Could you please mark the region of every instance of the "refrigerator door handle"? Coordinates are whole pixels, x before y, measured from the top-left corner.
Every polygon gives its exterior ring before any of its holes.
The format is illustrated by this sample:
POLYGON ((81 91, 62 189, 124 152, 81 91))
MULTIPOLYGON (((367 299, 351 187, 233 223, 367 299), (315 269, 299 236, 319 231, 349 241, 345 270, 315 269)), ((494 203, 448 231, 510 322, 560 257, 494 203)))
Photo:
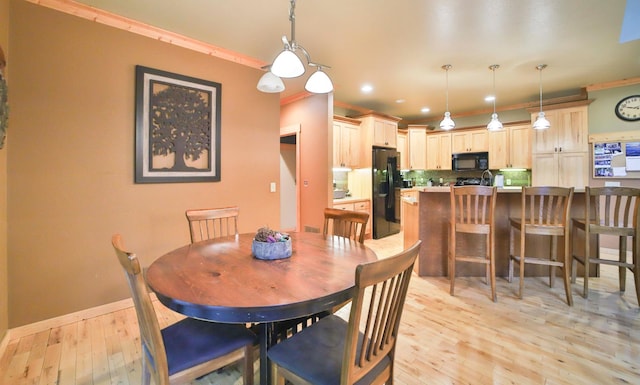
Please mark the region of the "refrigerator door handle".
POLYGON ((387 178, 388 192, 386 198, 386 207, 389 209, 393 208, 393 205, 395 201, 395 193, 393 171, 392 164, 389 162, 387 162, 387 178))

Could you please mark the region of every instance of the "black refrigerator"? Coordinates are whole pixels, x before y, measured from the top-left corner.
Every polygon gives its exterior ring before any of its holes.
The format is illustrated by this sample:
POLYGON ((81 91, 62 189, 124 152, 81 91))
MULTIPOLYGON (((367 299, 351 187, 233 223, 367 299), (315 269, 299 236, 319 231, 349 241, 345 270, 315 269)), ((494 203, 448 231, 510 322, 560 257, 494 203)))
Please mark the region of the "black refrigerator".
POLYGON ((401 185, 400 170, 398 169, 399 161, 399 155, 395 149, 377 147, 373 147, 372 178, 372 208, 373 216, 372 220, 373 232, 373 239, 379 239, 400 232, 400 189, 401 185))

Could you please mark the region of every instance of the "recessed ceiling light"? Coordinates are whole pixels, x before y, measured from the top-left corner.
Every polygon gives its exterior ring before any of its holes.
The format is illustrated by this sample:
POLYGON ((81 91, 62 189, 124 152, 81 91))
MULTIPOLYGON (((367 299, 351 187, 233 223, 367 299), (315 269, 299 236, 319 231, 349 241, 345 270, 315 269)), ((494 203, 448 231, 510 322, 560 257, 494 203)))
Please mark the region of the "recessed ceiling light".
POLYGON ((488 96, 484 98, 486 99, 483 99, 487 102, 491 102, 495 100, 495 96, 491 95, 488 96))
POLYGON ((397 99, 395 102, 399 104, 404 103, 405 101, 405 99, 397 99))
POLYGON ((430 112, 430 108, 427 107, 423 107, 421 110, 422 113, 426 113, 430 112))
POLYGON ((361 87, 361 91, 364 93, 368 93, 372 92, 373 88, 373 86, 369 84, 366 84, 361 87))

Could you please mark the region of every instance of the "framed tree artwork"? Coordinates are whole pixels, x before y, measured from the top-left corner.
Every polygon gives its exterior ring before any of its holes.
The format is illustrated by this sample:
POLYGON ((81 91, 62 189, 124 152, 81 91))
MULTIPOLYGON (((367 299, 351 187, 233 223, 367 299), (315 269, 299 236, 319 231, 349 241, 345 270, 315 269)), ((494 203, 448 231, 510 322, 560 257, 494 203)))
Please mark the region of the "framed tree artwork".
POLYGON ((136 132, 135 183, 213 182, 220 181, 220 124, 221 84, 137 65, 136 70, 136 132))

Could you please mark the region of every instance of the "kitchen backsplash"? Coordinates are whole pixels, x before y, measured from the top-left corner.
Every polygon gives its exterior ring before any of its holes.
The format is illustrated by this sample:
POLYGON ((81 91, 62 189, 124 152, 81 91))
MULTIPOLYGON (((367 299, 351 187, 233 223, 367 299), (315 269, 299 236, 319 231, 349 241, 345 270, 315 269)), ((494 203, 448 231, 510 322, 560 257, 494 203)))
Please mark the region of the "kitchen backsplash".
MULTIPOLYGON (((357 169, 350 171, 333 171, 333 177, 334 189, 344 190, 348 190, 353 197, 366 197, 371 195, 371 169, 357 169)), ((445 185, 455 181, 459 177, 481 177, 481 172, 473 171, 465 172, 443 171, 434 171, 417 170, 413 171, 405 171, 401 172, 403 179, 414 180, 416 186, 426 186, 430 178, 435 185, 439 185, 440 177, 445 185)), ((531 171, 496 171, 492 172, 494 177, 498 174, 504 175, 504 184, 514 186, 527 186, 531 185, 531 171)))
MULTIPOLYGON (((441 177, 445 185, 456 181, 458 177, 472 178, 475 177, 481 177, 482 172, 474 171, 438 171, 414 170, 401 172, 405 180, 413 180, 416 186, 426 186, 428 181, 432 180, 435 185, 439 185, 441 177)), ((518 186, 527 186, 531 185, 531 172, 527 170, 523 171, 492 171, 493 176, 500 174, 504 175, 505 185, 518 186)))

